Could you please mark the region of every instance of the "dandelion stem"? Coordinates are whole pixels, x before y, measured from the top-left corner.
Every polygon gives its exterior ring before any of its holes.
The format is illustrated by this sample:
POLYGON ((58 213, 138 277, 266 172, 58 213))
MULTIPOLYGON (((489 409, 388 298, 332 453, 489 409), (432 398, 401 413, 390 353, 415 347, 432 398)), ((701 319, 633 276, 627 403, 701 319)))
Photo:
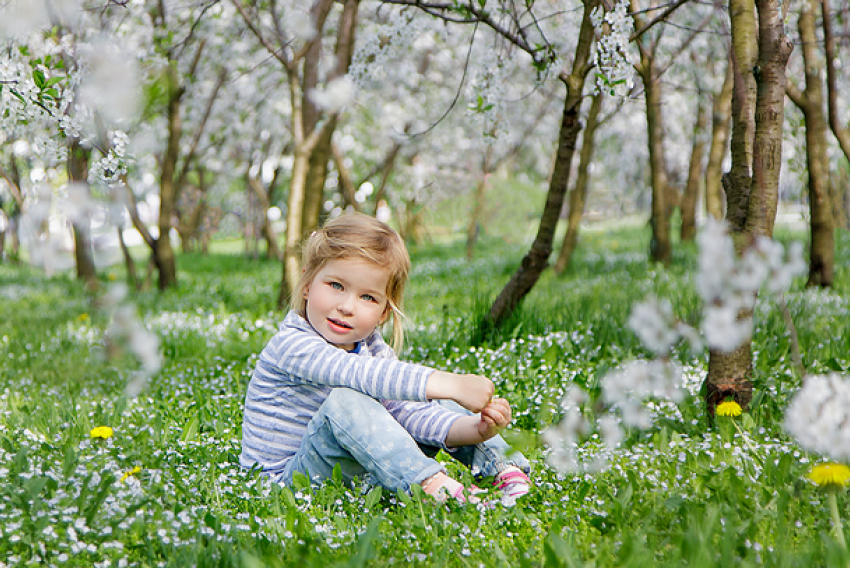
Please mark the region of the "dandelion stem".
POLYGON ((845 552, 847 551, 847 546, 843 530, 842 522, 837 503, 836 492, 835 490, 829 490, 827 494, 827 499, 831 515, 836 538, 845 552))

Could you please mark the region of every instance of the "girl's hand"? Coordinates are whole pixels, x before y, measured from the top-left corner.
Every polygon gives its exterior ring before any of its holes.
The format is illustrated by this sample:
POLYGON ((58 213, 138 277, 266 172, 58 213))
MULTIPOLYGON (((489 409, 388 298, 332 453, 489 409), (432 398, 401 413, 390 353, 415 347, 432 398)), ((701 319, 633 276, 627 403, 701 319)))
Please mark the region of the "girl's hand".
POLYGON ((453 400, 465 408, 475 413, 479 413, 491 402, 495 389, 491 380, 483 376, 471 374, 458 374, 439 371, 435 371, 429 376, 426 386, 426 396, 430 399, 448 399, 453 400))
POLYGON ((478 424, 478 432, 483 440, 487 440, 497 435, 509 425, 512 418, 510 405, 506 399, 502 398, 493 398, 489 404, 481 411, 480 420, 478 424))

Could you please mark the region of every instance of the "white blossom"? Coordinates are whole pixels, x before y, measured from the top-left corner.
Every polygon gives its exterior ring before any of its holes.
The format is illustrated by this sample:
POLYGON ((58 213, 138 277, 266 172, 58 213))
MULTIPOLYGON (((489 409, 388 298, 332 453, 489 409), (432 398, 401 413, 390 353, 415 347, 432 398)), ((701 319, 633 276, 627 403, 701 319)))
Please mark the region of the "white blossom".
POLYGON ((354 92, 354 84, 346 75, 329 82, 326 86, 324 90, 314 89, 309 92, 309 97, 316 106, 330 113, 338 112, 352 100, 354 92))
POLYGON ((833 460, 844 463, 850 462, 850 378, 834 373, 827 375, 810 376, 805 378, 802 388, 794 396, 785 414, 785 428, 806 450, 827 456, 833 460))

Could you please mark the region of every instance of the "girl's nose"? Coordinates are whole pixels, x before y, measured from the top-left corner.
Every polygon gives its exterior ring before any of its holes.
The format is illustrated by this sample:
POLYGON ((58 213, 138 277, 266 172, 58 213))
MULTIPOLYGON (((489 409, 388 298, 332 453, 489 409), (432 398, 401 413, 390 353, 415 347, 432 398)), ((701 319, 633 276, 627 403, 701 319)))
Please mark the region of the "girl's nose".
POLYGON ((349 295, 345 295, 340 301, 338 306, 338 310, 345 315, 349 315, 353 314, 354 306, 353 298, 349 295))

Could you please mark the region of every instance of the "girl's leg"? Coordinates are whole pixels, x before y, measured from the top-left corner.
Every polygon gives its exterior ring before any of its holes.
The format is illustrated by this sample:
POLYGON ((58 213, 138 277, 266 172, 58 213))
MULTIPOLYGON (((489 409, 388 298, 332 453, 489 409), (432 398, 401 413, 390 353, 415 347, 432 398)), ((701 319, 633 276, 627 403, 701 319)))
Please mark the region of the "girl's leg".
POLYGON ((393 418, 382 404, 369 396, 348 388, 334 388, 310 422, 299 451, 288 464, 280 478, 283 483, 290 483, 294 473, 299 472, 315 480, 329 479, 336 464, 341 466, 343 477, 346 481, 368 473, 382 486, 388 489, 409 491, 411 484, 420 483, 444 469, 438 462, 425 456, 408 432, 393 418))

